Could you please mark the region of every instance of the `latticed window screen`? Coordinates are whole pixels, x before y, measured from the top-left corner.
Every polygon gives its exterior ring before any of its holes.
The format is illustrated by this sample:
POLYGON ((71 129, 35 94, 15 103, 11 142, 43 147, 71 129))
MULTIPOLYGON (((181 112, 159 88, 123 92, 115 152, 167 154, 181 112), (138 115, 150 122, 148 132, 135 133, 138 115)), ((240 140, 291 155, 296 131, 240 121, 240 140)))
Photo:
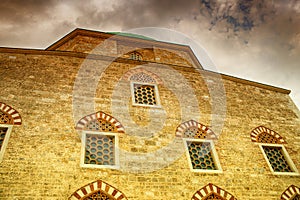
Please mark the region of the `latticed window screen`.
POLYGON ((132 76, 131 75, 130 81, 132 81, 144 83, 151 83, 155 84, 156 82, 156 80, 149 75, 143 72, 139 72, 141 73, 137 73, 132 76))
POLYGON ((213 193, 208 196, 203 198, 205 199, 202 200, 226 200, 226 199, 217 194, 213 193))
POLYGON ((270 164, 275 172, 293 172, 285 158, 284 153, 282 147, 270 146, 262 146, 263 149, 268 159, 270 164))
POLYGON ((298 194, 297 194, 290 200, 300 200, 300 195, 298 194))
POLYGON ((186 129, 184 133, 185 137, 189 138, 193 138, 204 139, 206 138, 206 132, 205 132, 199 128, 197 127, 188 127, 190 128, 186 129))
POLYGON ((0 127, 0 151, 2 148, 2 144, 3 146, 4 141, 8 128, 6 127, 0 127))
POLYGON ((149 105, 157 105, 157 99, 155 93, 155 87, 154 85, 138 84, 134 83, 133 87, 134 91, 134 100, 136 104, 149 105))
POLYGON ((95 134, 86 134, 85 156, 84 160, 84 164, 109 165, 115 165, 115 136, 111 135, 95 134))
POLYGON ((101 191, 98 191, 94 193, 83 199, 86 200, 114 200, 114 198, 108 196, 108 195, 101 191))
POLYGON ((215 170, 217 170, 217 168, 214 162, 213 153, 212 155, 212 150, 210 142, 205 142, 191 141, 187 141, 188 150, 190 158, 190 159, 193 169, 215 170))
POLYGON ((265 133, 261 133, 263 134, 259 134, 257 138, 257 141, 261 143, 274 143, 274 144, 278 143, 278 139, 271 135, 272 134, 265 133))
POLYGON ((130 59, 135 60, 142 60, 142 58, 141 54, 140 54, 136 52, 132 52, 130 55, 130 59))
POLYGON ((107 121, 103 119, 98 119, 93 121, 92 121, 88 123, 87 122, 86 129, 92 131, 111 132, 116 132, 116 127, 114 125, 107 121))
POLYGON ((3 124, 12 124, 13 123, 13 119, 9 116, 1 111, 0 112, 0 123, 3 124))

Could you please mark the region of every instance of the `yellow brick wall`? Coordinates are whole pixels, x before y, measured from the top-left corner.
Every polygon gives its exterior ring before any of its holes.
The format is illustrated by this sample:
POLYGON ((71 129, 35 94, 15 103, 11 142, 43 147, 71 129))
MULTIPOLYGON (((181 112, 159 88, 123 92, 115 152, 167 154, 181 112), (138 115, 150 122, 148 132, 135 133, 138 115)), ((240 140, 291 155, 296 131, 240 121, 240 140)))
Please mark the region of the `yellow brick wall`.
POLYGON ((175 65, 135 62, 111 62, 100 60, 86 60, 82 58, 49 55, 1 53, 0 83, 1 81, 0 100, 16 109, 22 117, 22 125, 14 126, 0 168, 0 199, 68 199, 77 189, 97 180, 102 180, 123 192, 129 200, 149 199, 190 199, 196 191, 210 183, 220 187, 241 200, 278 200, 286 188, 293 184, 299 187, 300 176, 281 176, 272 174, 257 144, 251 142, 250 134, 253 129, 261 125, 271 128, 284 137, 287 142, 285 146, 296 167, 300 170, 300 126, 297 111, 288 95, 277 92, 216 77, 189 67, 182 57, 178 60, 171 56, 166 56, 166 51, 156 49, 153 53, 144 51, 154 60, 156 56, 166 60, 161 63, 177 63, 175 65), (119 134, 119 146, 122 151, 120 158, 121 170, 109 169, 92 169, 80 167, 81 142, 74 125, 80 118, 97 111, 102 111, 118 119, 125 128, 125 134, 119 134), (220 135, 215 144, 223 172, 218 174, 192 172, 189 167, 182 140, 175 136, 176 129, 181 123, 192 119, 208 126, 220 135), (143 68, 159 76, 163 81, 158 87, 162 108, 149 108, 133 106, 130 96, 130 83, 123 75, 138 67, 143 68), (94 88, 83 79, 93 79, 103 68, 104 70, 94 88), (82 96, 74 96, 74 89, 76 94, 82 94, 82 96), (216 91, 223 93, 227 96, 219 95, 216 91), (94 94, 85 98, 86 94, 94 94), (76 88, 73 84, 77 81, 76 88), (224 91, 219 83, 224 86, 224 91))

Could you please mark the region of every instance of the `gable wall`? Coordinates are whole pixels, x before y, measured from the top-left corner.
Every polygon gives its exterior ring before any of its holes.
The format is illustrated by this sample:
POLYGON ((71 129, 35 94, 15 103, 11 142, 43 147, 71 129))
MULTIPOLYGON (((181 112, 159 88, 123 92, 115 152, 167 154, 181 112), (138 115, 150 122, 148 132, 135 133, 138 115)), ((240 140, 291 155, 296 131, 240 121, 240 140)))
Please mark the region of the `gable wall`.
MULTIPOLYGON (((100 179, 114 186, 124 193, 128 199, 190 199, 195 192, 209 183, 213 183, 234 195, 237 199, 262 200, 277 200, 285 189, 290 185, 299 183, 299 176, 278 176, 271 173, 257 144, 251 142, 250 131, 261 124, 275 130, 287 140, 286 148, 296 167, 300 170, 300 131, 299 119, 296 115, 297 111, 288 95, 207 75, 192 68, 186 68, 164 64, 148 64, 130 61, 126 63, 97 60, 86 60, 79 58, 60 56, 9 54, 1 53, 0 83, 2 88, 0 91, 1 101, 17 109, 22 116, 23 124, 13 128, 3 160, 0 164, 0 197, 7 199, 66 199, 79 188, 96 180, 100 179), (88 169, 79 167, 81 143, 74 125, 83 116, 100 110, 117 118, 125 126, 125 133, 119 136, 120 149, 125 150, 119 159, 123 166, 122 170, 100 169, 88 169), (219 139, 216 143, 216 148, 223 171, 219 174, 200 173, 190 172, 182 141, 175 138, 176 128, 180 123, 192 119, 209 126, 214 131, 221 130, 219 139), (163 84, 158 85, 162 108, 154 109, 131 106, 129 81, 122 78, 125 73, 137 67, 142 67, 162 77, 163 84), (92 79, 105 68, 94 88, 83 80, 92 79), (74 82, 83 79, 75 90, 82 96, 74 96, 74 82), (174 143, 167 151, 160 153, 161 148, 167 146, 174 143), (224 89, 218 83, 224 83, 224 89), (218 95, 223 92, 226 96, 218 95)), ((108 52, 115 52, 113 47, 108 52)), ((159 56, 159 51, 154 52, 159 56)))

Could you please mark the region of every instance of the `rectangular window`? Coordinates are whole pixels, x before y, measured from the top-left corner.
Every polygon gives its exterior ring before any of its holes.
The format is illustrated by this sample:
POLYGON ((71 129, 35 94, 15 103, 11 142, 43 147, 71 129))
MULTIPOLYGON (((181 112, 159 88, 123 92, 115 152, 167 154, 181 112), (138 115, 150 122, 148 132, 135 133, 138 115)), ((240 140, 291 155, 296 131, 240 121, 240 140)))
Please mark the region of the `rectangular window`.
POLYGON ((155 84, 151 84, 147 83, 148 84, 142 83, 131 83, 132 99, 133 105, 145 106, 154 107, 160 107, 160 103, 157 86, 155 84))
POLYGON ((209 140, 195 139, 184 139, 189 165, 192 171, 199 172, 212 172, 217 173, 222 172, 222 170, 219 162, 218 157, 213 144, 213 141, 209 140))
POLYGON ((12 128, 12 125, 8 125, 0 124, 0 162, 2 161, 6 147, 9 139, 12 128))
POLYGON ((87 132, 87 131, 83 133, 82 138, 82 147, 81 166, 85 167, 100 168, 115 168, 117 169, 119 167, 118 150, 117 151, 118 143, 118 138, 116 134, 112 133, 104 133, 87 132))
POLYGON ((292 175, 296 173, 298 173, 296 168, 294 164, 291 159, 290 159, 286 150, 283 145, 277 144, 259 144, 265 158, 267 162, 269 167, 274 174, 282 175, 284 174, 288 175, 292 175))

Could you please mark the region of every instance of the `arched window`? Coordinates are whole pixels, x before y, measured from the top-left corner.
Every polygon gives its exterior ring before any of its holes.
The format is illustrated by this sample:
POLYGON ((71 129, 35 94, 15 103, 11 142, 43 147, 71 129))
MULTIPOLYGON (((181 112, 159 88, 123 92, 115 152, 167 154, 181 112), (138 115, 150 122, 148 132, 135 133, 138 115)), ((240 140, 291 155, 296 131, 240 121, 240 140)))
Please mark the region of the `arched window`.
POLYGON ((81 165, 83 167, 109 168, 119 168, 118 143, 118 133, 124 133, 124 128, 120 122, 116 119, 109 115, 103 112, 98 112, 90 115, 86 116, 79 121, 76 126, 77 131, 78 130, 82 132, 81 140, 82 138, 81 165))
POLYGON ((290 175, 294 174, 298 172, 293 162, 290 158, 283 144, 286 144, 286 142, 279 134, 272 130, 263 126, 260 126, 254 129, 253 129, 250 136, 252 141, 258 143, 259 146, 263 154, 272 173, 279 175, 290 175))
POLYGON ((193 120, 191 120, 181 124, 181 125, 177 127, 176 134, 177 137, 181 137, 183 138, 189 165, 191 170, 197 172, 222 172, 221 166, 214 146, 214 140, 218 138, 213 131, 206 126, 197 122, 193 120))
POLYGON ((98 181, 93 182, 82 187, 73 193, 69 198, 69 200, 127 200, 126 196, 120 191, 114 187, 105 182, 101 180, 96 180, 98 181))
POLYGON ((300 188, 294 185, 289 186, 284 192, 283 192, 281 196, 281 200, 300 200, 300 188))
POLYGON ((21 125, 22 121, 20 114, 14 109, 10 106, 0 102, 0 162, 2 161, 7 144, 9 140, 10 135, 12 130, 13 125, 21 125))
POLYGON ((130 53, 130 59, 135 60, 139 60, 139 61, 143 60, 143 58, 141 54, 135 51, 134 51, 130 53))
POLYGON ((200 189, 195 193, 191 199, 192 200, 237 200, 234 196, 221 188, 211 183, 209 183, 209 184, 200 189))
POLYGON ((132 98, 132 104, 136 106, 156 107, 160 107, 160 101, 158 88, 158 84, 162 83, 162 82, 158 77, 158 76, 142 68, 138 68, 130 71, 123 77, 127 78, 130 81, 132 98))

